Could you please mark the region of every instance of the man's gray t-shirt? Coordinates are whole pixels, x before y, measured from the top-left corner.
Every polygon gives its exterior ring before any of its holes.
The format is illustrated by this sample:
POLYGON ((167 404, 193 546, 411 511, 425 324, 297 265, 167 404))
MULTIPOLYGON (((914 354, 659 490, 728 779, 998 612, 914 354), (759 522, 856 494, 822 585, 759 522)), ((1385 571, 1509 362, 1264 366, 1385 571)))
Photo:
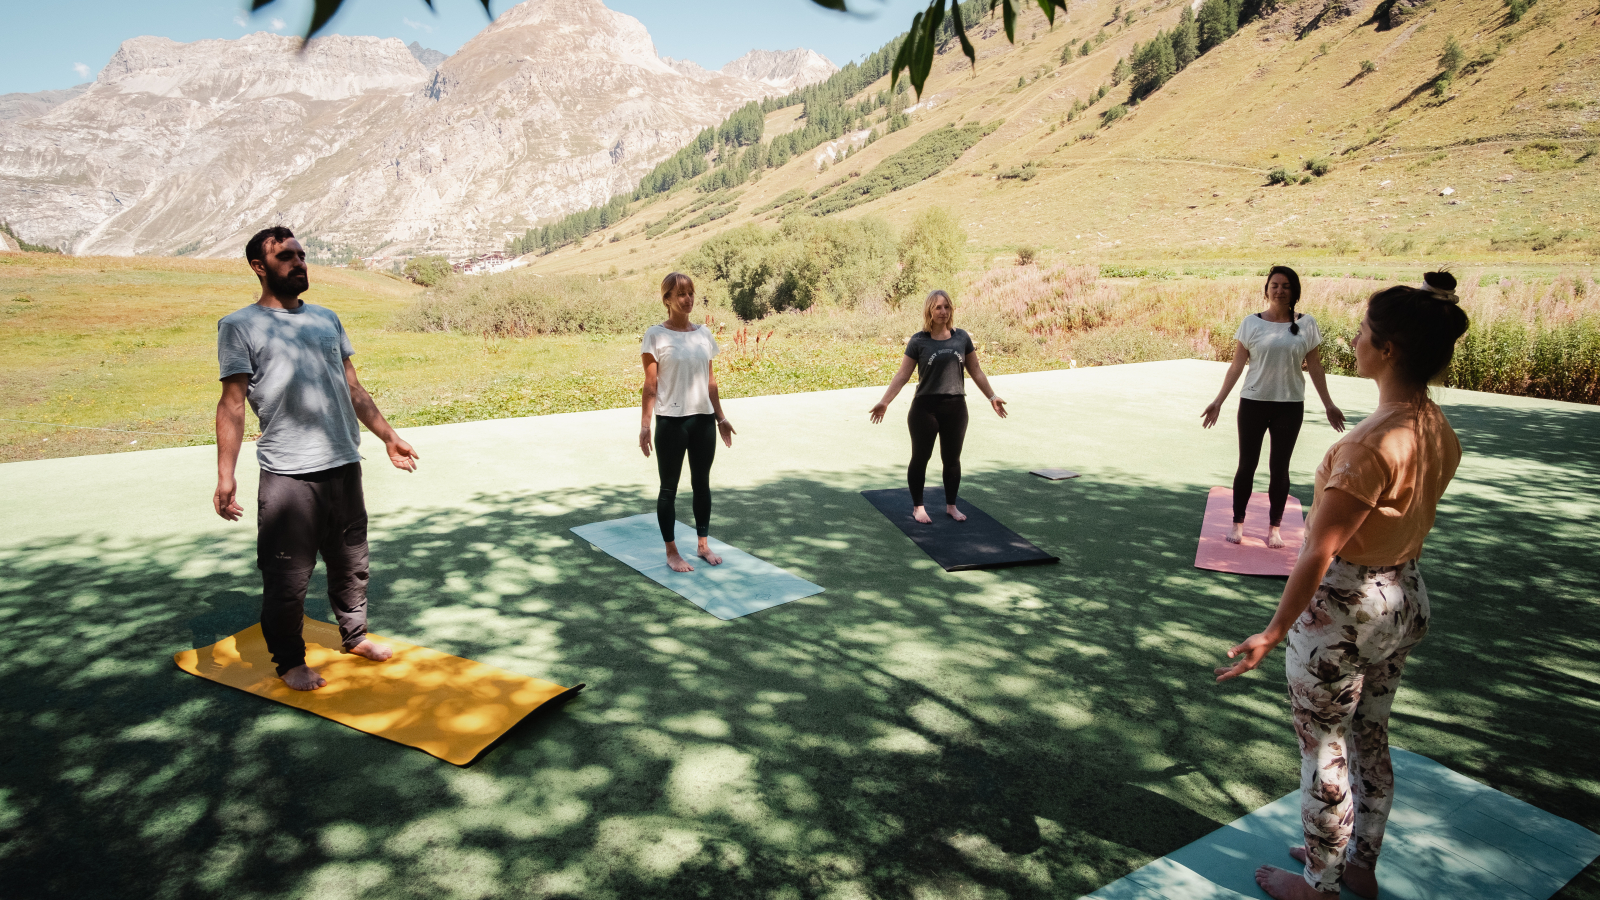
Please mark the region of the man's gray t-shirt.
POLYGON ((336 314, 322 307, 304 303, 293 310, 250 305, 225 317, 218 322, 218 355, 221 378, 248 373, 247 398, 261 425, 261 435, 256 444, 257 459, 263 470, 285 476, 326 470, 359 461, 359 426, 344 373, 343 360, 355 352, 336 314))

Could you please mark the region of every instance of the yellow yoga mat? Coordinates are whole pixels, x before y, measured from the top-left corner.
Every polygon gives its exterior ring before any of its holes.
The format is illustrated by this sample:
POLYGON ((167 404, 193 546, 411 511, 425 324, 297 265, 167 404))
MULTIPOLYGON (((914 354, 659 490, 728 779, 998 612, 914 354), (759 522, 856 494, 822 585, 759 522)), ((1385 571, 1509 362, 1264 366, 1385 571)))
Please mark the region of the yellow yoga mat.
POLYGON ((466 765, 517 722, 542 705, 570 691, 565 687, 394 639, 370 636, 392 648, 394 657, 381 663, 344 653, 337 626, 308 618, 303 623, 308 662, 328 683, 316 691, 296 691, 287 687, 277 676, 259 623, 209 646, 174 654, 177 665, 186 672, 315 714, 363 732, 413 747, 453 764, 466 765))

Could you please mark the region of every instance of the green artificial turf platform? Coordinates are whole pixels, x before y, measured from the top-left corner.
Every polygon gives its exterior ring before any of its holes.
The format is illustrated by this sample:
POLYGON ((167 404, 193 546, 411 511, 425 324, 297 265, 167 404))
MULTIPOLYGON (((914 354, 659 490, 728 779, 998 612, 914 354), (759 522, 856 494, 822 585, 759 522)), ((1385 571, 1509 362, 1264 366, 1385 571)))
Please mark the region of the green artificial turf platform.
MULTIPOLYGON (((1059 565, 944 573, 857 493, 901 483, 909 452, 904 397, 880 426, 867 421, 881 388, 729 400, 735 444, 717 449, 712 534, 828 591, 722 622, 573 536, 569 528, 652 511, 656 464, 638 451, 636 408, 405 430, 423 458, 417 474, 394 471, 376 444, 366 445, 374 631, 529 676, 589 688, 555 714, 531 716, 468 769, 183 674, 171 654, 211 643, 256 621, 254 465, 248 451, 240 468, 245 521, 228 524, 211 513, 215 450, 201 447, 0 465, 0 866, 8 897, 69 896, 279 898, 1070 898, 1094 891, 1292 792, 1299 773, 1278 651, 1260 672, 1218 687, 1209 674, 1228 648, 1265 625, 1282 583, 1192 568, 1207 488, 1229 480, 1237 456, 1231 400, 1217 429, 1201 430, 1198 417, 1222 380, 1223 364, 1183 361, 996 377, 1011 418, 973 407, 961 494, 1061 558, 1059 565), (1048 483, 1028 471, 1062 464, 1084 477, 1048 483)), ((1438 393, 1467 453, 1421 563, 1434 609, 1429 637, 1412 659, 1392 722, 1395 742, 1476 781, 1593 831, 1600 830, 1600 539, 1600 408, 1445 390, 1438 393)), ((1294 490, 1304 499, 1314 465, 1334 437, 1312 400, 1294 459, 1294 490)), ((1334 398, 1357 419, 1376 401, 1371 383, 1331 377, 1334 398)), ((1556 896, 1600 899, 1594 864, 1556 896)), ((319 574, 307 612, 328 618, 319 574)))

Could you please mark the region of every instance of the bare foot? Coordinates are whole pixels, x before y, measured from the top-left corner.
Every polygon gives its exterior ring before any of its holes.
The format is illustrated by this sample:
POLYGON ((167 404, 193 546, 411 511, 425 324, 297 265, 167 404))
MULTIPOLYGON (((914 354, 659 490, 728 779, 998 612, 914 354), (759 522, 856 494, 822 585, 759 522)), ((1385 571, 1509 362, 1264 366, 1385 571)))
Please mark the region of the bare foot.
POLYGON ((1299 873, 1293 873, 1273 866, 1263 865, 1256 870, 1255 881, 1266 893, 1277 900, 1322 900, 1329 897, 1335 900, 1339 895, 1339 891, 1321 892, 1311 887, 1299 873))
POLYGON ((698 544, 697 555, 709 564, 713 566, 720 565, 723 561, 721 557, 712 551, 706 538, 700 538, 698 544))
POLYGON ((1281 535, 1281 526, 1270 526, 1267 542, 1267 546, 1271 548, 1278 549, 1285 547, 1286 543, 1281 535))
POLYGON ((693 572, 693 566, 683 559, 679 553, 674 542, 669 542, 665 544, 667 561, 670 568, 674 571, 682 573, 693 572))
POLYGON ((913 509, 913 516, 916 521, 923 524, 927 524, 931 523, 931 519, 927 513, 924 506, 918 505, 913 509))
POLYGON ((960 511, 955 504, 947 504, 947 514, 953 519, 958 522, 962 522, 967 520, 967 516, 960 511))
POLYGON ((1225 537, 1225 540, 1234 544, 1242 544, 1243 534, 1243 523, 1234 523, 1231 529, 1225 537))
POLYGON ((290 689, 301 691, 311 691, 316 690, 326 685, 326 681, 314 670, 303 664, 279 676, 290 689))
POLYGON ((367 638, 354 647, 350 648, 347 652, 378 662, 386 661, 392 657, 393 652, 388 646, 376 643, 367 638))
MULTIPOLYGON (((1374 869, 1366 868, 1347 862, 1340 881, 1353 893, 1367 900, 1377 900, 1379 889, 1374 869)), ((1307 856, 1303 846, 1289 848, 1289 855, 1303 865, 1307 856)))

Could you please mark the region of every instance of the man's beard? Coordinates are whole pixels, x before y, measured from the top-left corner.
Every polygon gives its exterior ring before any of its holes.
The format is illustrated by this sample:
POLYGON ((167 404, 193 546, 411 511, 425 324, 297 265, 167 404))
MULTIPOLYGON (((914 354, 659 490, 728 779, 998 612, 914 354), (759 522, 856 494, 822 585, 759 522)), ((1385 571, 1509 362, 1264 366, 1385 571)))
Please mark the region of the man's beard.
POLYGON ((308 289, 309 284, 307 275, 303 272, 295 273, 280 277, 269 270, 265 276, 265 283, 268 290, 275 296, 282 298, 296 298, 303 292, 308 289))

